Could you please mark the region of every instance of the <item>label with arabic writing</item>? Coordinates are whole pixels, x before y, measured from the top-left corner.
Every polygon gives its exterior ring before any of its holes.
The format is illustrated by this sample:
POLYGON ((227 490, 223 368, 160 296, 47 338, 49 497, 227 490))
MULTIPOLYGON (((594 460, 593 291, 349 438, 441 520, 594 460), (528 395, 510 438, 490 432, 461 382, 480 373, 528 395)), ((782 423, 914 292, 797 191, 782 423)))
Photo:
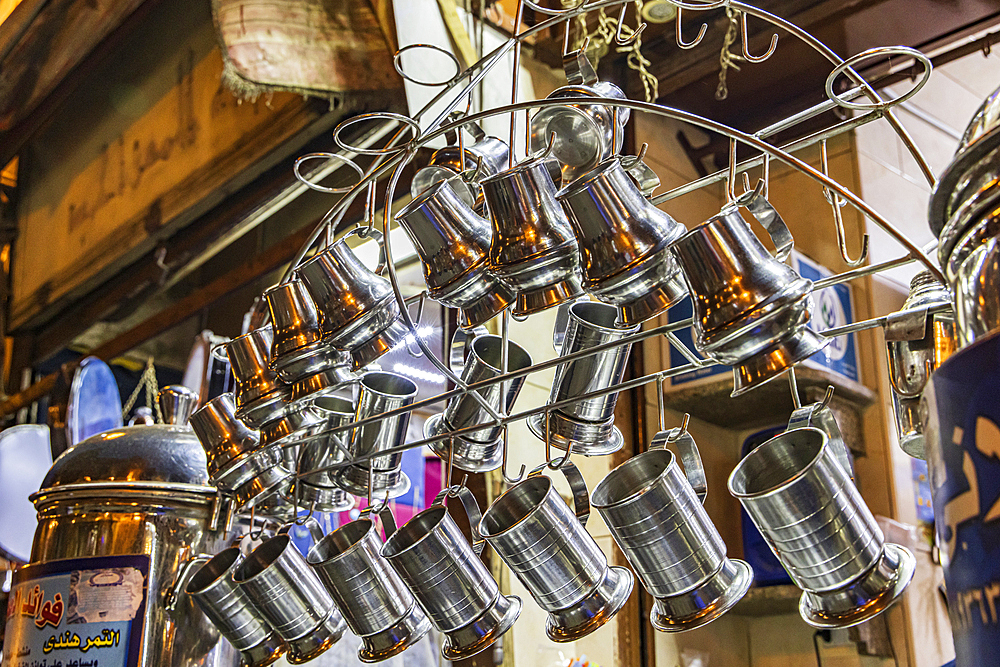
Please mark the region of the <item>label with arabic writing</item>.
POLYGON ((54 561, 49 563, 28 565, 15 572, 7 608, 5 641, 2 667, 137 667, 139 662, 150 560, 148 556, 130 555, 54 561))

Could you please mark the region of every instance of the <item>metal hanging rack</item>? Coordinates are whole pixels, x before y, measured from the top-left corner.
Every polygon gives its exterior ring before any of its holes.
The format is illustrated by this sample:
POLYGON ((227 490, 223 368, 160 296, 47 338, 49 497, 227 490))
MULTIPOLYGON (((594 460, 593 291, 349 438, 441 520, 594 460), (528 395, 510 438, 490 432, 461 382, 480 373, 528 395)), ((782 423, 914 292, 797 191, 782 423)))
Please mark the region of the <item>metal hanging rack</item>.
MULTIPOLYGON (((565 51, 569 51, 569 22, 586 12, 618 6, 620 10, 615 40, 619 45, 632 43, 645 26, 623 27, 625 11, 631 0, 598 0, 559 10, 542 7, 529 0, 520 0, 515 25, 520 27, 525 5, 547 18, 517 34, 447 81, 416 81, 401 68, 402 52, 424 48, 442 51, 439 47, 416 44, 401 48, 394 60, 398 72, 409 81, 443 89, 411 117, 385 112, 363 114, 342 122, 334 131, 334 139, 344 154, 309 154, 296 161, 296 176, 311 189, 344 195, 321 220, 282 278, 285 283, 321 240, 327 240, 343 220, 350 204, 366 189, 367 204, 362 237, 373 229, 378 180, 388 178, 383 197, 382 233, 387 275, 400 310, 400 315, 420 352, 408 349, 413 356, 424 356, 457 386, 452 389, 409 405, 313 434, 306 439, 328 438, 345 452, 345 460, 318 470, 296 473, 300 479, 445 440, 491 426, 503 427, 503 477, 510 484, 524 477, 525 465, 515 476, 508 475, 507 426, 543 413, 547 422, 551 410, 663 380, 717 363, 690 351, 675 334, 693 325, 691 319, 650 328, 612 342, 508 372, 506 349, 509 338, 509 309, 503 312, 500 325, 503 355, 500 376, 466 385, 419 335, 407 306, 427 298, 426 293, 404 298, 395 269, 390 239, 391 205, 402 171, 420 149, 439 137, 457 132, 462 148, 462 129, 497 115, 510 114, 511 167, 518 112, 575 104, 606 105, 617 115, 621 108, 668 118, 721 134, 732 141, 730 166, 648 199, 654 206, 724 180, 734 199, 737 176, 742 176, 749 191, 748 171, 762 166, 765 194, 771 160, 778 160, 818 183, 833 206, 838 245, 845 260, 852 268, 865 260, 866 243, 858 259, 849 256, 839 210, 848 203, 904 246, 907 254, 891 261, 853 269, 814 282, 814 291, 919 261, 939 279, 945 278, 927 255, 868 203, 827 174, 826 160, 818 170, 792 154, 819 143, 825 156, 826 140, 883 118, 892 127, 932 187, 937 180, 924 156, 895 116, 892 107, 912 97, 927 81, 933 65, 925 55, 907 47, 878 47, 844 60, 805 30, 760 8, 735 0, 669 0, 677 9, 677 45, 684 49, 695 48, 704 39, 706 25, 690 43, 683 40, 681 13, 725 8, 740 15, 742 58, 753 64, 770 58, 779 44, 775 33, 766 52, 756 57, 748 49, 747 17, 760 19, 804 42, 834 65, 824 85, 828 99, 750 134, 697 114, 652 103, 603 97, 569 97, 517 102, 518 69, 521 44, 530 36, 565 23, 565 51), (485 404, 477 389, 509 382, 571 361, 663 335, 688 363, 565 400, 509 414, 485 404), (427 407, 472 392, 493 420, 358 457, 351 457, 334 436, 366 424, 427 407), (884 99, 854 68, 864 60, 888 56, 903 57, 895 71, 919 62, 923 70, 909 91, 892 99, 884 99), (485 76, 513 51, 511 104, 470 114, 473 93, 485 76), (350 188, 326 188, 310 181, 298 168, 302 161, 324 157, 348 163, 360 176, 350 188), (770 145, 766 139, 838 107, 858 111, 858 115, 781 146, 770 145), (383 148, 370 149, 348 145, 342 138, 345 128, 367 122, 401 125, 383 148), (735 155, 740 143, 760 151, 760 155, 737 162, 735 155), (419 121, 444 100, 443 108, 422 133, 419 121), (375 158, 365 171, 345 155, 369 155, 375 158), (854 86, 842 94, 834 94, 834 83, 845 75, 854 86), (465 100, 466 112, 454 111, 465 100)), ((825 337, 835 337, 886 325, 887 315, 820 332, 825 337)), ((555 468, 570 460, 572 445, 556 462, 551 458, 550 443, 546 442, 546 461, 555 468)), ((801 407, 794 367, 787 374, 795 407, 801 407)), ((479 164, 470 167, 478 173, 479 164)))

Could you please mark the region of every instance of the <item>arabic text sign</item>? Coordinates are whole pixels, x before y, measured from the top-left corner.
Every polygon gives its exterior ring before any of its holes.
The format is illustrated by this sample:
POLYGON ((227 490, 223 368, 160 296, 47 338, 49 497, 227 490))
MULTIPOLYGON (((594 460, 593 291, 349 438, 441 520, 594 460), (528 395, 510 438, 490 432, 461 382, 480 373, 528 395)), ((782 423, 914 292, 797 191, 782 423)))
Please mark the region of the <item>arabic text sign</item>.
POLYGON ((115 556, 61 561, 25 566, 16 573, 8 603, 5 650, 1 667, 137 667, 143 630, 149 560, 148 556, 115 556))

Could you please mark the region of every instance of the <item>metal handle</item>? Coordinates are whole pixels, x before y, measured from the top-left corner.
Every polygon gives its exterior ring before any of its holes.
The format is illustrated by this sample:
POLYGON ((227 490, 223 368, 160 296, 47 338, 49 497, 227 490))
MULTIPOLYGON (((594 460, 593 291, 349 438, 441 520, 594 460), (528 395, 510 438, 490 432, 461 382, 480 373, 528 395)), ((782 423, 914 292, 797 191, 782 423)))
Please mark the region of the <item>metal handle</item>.
POLYGON ((659 432, 651 440, 650 449, 667 449, 667 444, 673 444, 676 449, 684 474, 699 500, 703 504, 707 496, 707 478, 700 452, 694 439, 687 430, 686 425, 659 432))
POLYGON ((754 189, 745 193, 737 199, 736 205, 746 208, 764 228, 770 237, 776 248, 774 257, 780 261, 786 261, 794 246, 794 240, 790 231, 776 210, 762 193, 766 182, 761 178, 754 189))
POLYGON ((394 517, 388 505, 384 506, 376 512, 372 512, 373 507, 369 505, 360 512, 359 518, 364 518, 373 513, 379 520, 385 535, 385 539, 388 539, 392 534, 396 532, 397 528, 394 517))
POLYGON ((375 274, 380 275, 385 268, 386 262, 386 255, 384 243, 384 236, 380 230, 359 226, 349 231, 341 240, 343 240, 352 235, 356 235, 363 240, 373 239, 379 246, 378 264, 374 272, 375 274))
MULTIPOLYGON (((591 511, 589 490, 582 474, 572 461, 567 461, 555 469, 562 472, 570 487, 573 498, 574 511, 581 524, 585 527, 589 519, 591 511)), ((544 470, 553 468, 547 462, 528 473, 528 478, 540 475, 544 470)))
POLYGON ((485 335, 489 333, 485 326, 480 325, 470 329, 466 329, 458 328, 453 335, 450 346, 449 357, 449 366, 453 373, 459 376, 463 374, 469 347, 474 339, 478 336, 485 335))
POLYGON ((828 445, 848 475, 853 480, 853 467, 849 451, 833 412, 828 406, 833 393, 833 387, 829 386, 825 398, 820 402, 805 406, 796 410, 792 414, 788 424, 787 430, 810 427, 816 428, 824 432, 828 438, 828 445))
POLYGON ((437 504, 445 506, 445 497, 454 497, 460 500, 469 519, 472 535, 471 546, 477 555, 481 555, 486 542, 481 535, 478 528, 482 518, 481 511, 471 490, 464 486, 445 488, 436 496, 432 504, 437 504))
POLYGON ((563 55, 563 66, 567 79, 569 85, 576 86, 589 86, 598 83, 599 79, 595 69, 586 54, 584 49, 580 49, 563 55))
POLYGON ((200 554, 191 558, 182 565, 174 583, 167 588, 164 594, 164 608, 169 612, 174 612, 177 608, 183 592, 193 576, 197 568, 211 560, 212 556, 204 554, 200 554))

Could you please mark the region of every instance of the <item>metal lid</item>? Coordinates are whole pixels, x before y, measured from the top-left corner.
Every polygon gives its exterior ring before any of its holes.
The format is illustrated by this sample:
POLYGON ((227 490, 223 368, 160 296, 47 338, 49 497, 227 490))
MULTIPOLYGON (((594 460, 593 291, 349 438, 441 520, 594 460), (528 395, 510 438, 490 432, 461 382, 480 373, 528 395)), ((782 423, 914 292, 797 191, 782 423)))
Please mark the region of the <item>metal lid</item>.
POLYGON ((209 482, 206 456, 200 442, 189 427, 172 425, 144 425, 115 429, 87 438, 58 457, 43 480, 41 488, 45 492, 63 487, 99 483, 106 487, 111 483, 121 483, 133 489, 145 485, 161 488, 165 485, 180 485, 177 490, 215 493, 209 482))

